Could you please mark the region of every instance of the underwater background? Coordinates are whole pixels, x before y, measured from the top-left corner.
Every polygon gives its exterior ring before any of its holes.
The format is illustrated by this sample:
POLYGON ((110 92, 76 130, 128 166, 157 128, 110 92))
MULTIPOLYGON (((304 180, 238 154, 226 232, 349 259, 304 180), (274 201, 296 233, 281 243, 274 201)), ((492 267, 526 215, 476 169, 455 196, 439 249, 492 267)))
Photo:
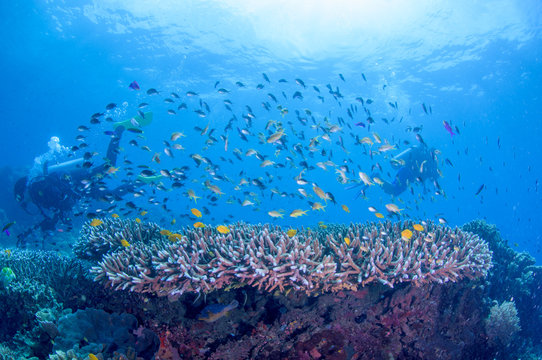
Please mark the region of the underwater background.
MULTIPOLYGON (((542 5, 537 1, 313 1, 52 1, 1 2, 3 48, 0 65, 3 83, 0 130, 4 136, 0 146, 2 253, 2 358, 251 358, 540 358, 540 283, 542 195, 539 186, 542 152, 542 5), (308 243, 334 258, 335 273, 345 273, 348 255, 359 268, 374 272, 375 264, 365 263, 366 253, 375 259, 386 251, 385 237, 410 244, 401 249, 413 259, 443 267, 451 261, 465 261, 449 275, 407 275, 410 262, 403 265, 404 276, 378 275, 378 281, 325 278, 306 286, 295 281, 265 290, 231 273, 230 283, 219 286, 214 281, 199 285, 186 279, 174 290, 165 285, 115 289, 114 262, 148 265, 150 275, 207 252, 210 275, 235 258, 244 246, 240 232, 299 241, 296 256, 308 243), (34 227, 44 219, 38 207, 22 208, 13 191, 19 178, 41 172, 46 157, 51 165, 82 158, 76 169, 106 165, 99 177, 85 178, 72 207, 51 228, 34 227), (405 164, 398 155, 414 147, 429 149, 431 156, 414 164, 421 177, 412 177, 397 195, 385 190, 405 164), (128 330, 123 339, 104 347, 116 330, 100 329, 94 342, 71 332, 85 315, 96 320, 93 329, 110 322, 128 330), (116 163, 108 163, 106 151, 120 122, 126 128, 118 145, 116 163), (152 247, 168 253, 174 265, 143 264, 152 247), (422 254, 433 253, 423 261, 414 241, 429 243, 422 254), (375 339, 351 340, 357 332, 377 334, 375 339), (65 150, 57 152, 47 144, 56 136, 65 150), (213 262, 221 251, 228 253, 222 266, 213 262), (170 248, 184 242, 193 246, 190 251, 170 248), (413 310, 404 316, 392 312, 393 307, 413 310), (424 171, 433 161, 435 174, 427 177, 424 171), (258 345, 257 338, 268 338, 273 345, 258 345), (438 341, 428 332, 445 333, 438 341), (502 319, 498 326, 487 326, 495 318, 502 319), (451 329, 469 329, 469 336, 451 329), (148 330, 146 346, 139 344, 148 330), (410 319, 428 317, 419 323, 410 319)), ((275 247, 270 244, 245 256, 258 258, 275 247)), ((136 272, 130 273, 131 285, 147 281, 136 272)))

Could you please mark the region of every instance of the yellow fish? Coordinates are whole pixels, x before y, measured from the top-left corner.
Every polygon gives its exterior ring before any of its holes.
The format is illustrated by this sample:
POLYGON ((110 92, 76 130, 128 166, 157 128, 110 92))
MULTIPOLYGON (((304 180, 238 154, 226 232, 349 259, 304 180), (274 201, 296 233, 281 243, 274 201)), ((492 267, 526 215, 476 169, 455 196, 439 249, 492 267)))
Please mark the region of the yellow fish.
POLYGON ((287 236, 291 238, 292 237, 296 235, 297 234, 297 230, 295 229, 289 229, 286 234, 287 234, 287 236))
POLYGON ((363 172, 360 171, 358 175, 359 175, 360 179, 362 180, 364 184, 370 186, 375 184, 371 181, 371 180, 369 176, 363 172))
POLYGON ((364 137, 358 141, 362 144, 364 144, 373 145, 373 141, 368 137, 364 137))
POLYGON ((201 222, 197 222, 193 224, 194 228, 203 228, 205 225, 201 222))
POLYGON ((174 225, 176 223, 176 219, 174 217, 171 222, 171 225, 174 225))
POLYGON ((92 353, 88 353, 90 354, 88 356, 89 360, 99 360, 97 356, 92 353))
POLYGON ((277 218, 283 218, 284 214, 279 211, 278 211, 272 210, 274 211, 269 211, 268 214, 269 215, 272 217, 277 218))
POLYGON ((190 200, 194 200, 195 202, 196 203, 197 203, 197 199, 199 199, 202 197, 196 196, 196 195, 194 191, 195 190, 190 189, 186 191, 188 192, 187 193, 190 200))
POLYGON ((380 152, 384 152, 392 150, 396 150, 395 145, 385 144, 381 146, 380 145, 379 150, 380 152))
POLYGON ((343 204, 344 205, 341 205, 342 208, 345 212, 350 213, 350 211, 348 207, 347 206, 343 204))
POLYGON ((217 231, 222 234, 226 234, 230 232, 229 228, 223 225, 219 225, 218 227, 217 225, 217 231))
POLYGON ((267 143, 273 143, 279 140, 284 134, 284 129, 282 129, 277 132, 273 134, 267 138, 267 143))
POLYGON ((386 204, 385 206, 387 210, 393 213, 398 213, 404 209, 399 209, 397 205, 390 203, 391 204, 386 204))
POLYGON ((402 231, 401 234, 402 239, 406 241, 410 240, 413 234, 411 230, 407 229, 406 229, 402 231))
POLYGON ((119 218, 119 215, 115 213, 114 212, 111 216, 113 217, 111 218, 119 218))
POLYGON ((176 234, 172 234, 167 238, 172 242, 174 242, 178 240, 182 239, 182 235, 180 234, 174 233, 176 234))
POLYGON ((318 211, 322 210, 325 211, 325 205, 324 207, 321 203, 317 202, 314 202, 312 205, 312 210, 316 210, 318 211))
POLYGON ((138 223, 141 223, 141 220, 138 218, 137 218, 134 220, 138 223))
POLYGON ((202 213, 197 209, 196 208, 192 208, 190 211, 192 212, 192 214, 199 218, 203 217, 202 216, 202 213))
POLYGON ((317 195, 318 197, 326 201, 327 203, 327 200, 330 200, 330 198, 322 189, 315 185, 313 186, 313 190, 317 195))
POLYGON ((161 229, 163 230, 160 230, 160 234, 166 236, 170 236, 172 234, 171 231, 165 229, 161 229))
POLYGON ((145 211, 141 211, 140 214, 142 216, 144 216, 149 212, 145 211))
POLYGON ((350 244, 350 239, 347 237, 345 237, 344 240, 347 246, 351 245, 350 244))
POLYGON ((123 239, 121 241, 121 245, 124 247, 129 247, 130 245, 130 244, 127 240, 123 239))
POLYGON ((5 251, 5 255, 6 254, 8 258, 10 257, 12 253, 10 249, 6 249, 5 251))
POLYGON ((303 215, 307 215, 307 210, 295 209, 290 213, 290 217, 299 217, 303 215))
POLYGON ((171 141, 176 141, 179 137, 183 137, 187 136, 185 135, 181 132, 176 132, 172 133, 171 137, 171 141))
POLYGON ((376 215, 375 216, 378 218, 384 218, 384 215, 378 212, 374 214, 376 215))
POLYGON ((379 178, 378 177, 374 177, 373 180, 375 183, 381 186, 384 185, 384 182, 379 178))
POLYGON ((413 227, 416 231, 423 231, 424 229, 424 227, 422 225, 418 224, 414 224, 413 227))
POLYGON ((90 222, 90 226, 95 227, 99 226, 103 224, 103 221, 99 219, 96 218, 94 219, 90 222))
POLYGON ((110 167, 109 167, 107 171, 106 170, 107 174, 112 174, 116 173, 119 169, 117 166, 116 168, 112 166, 110 167))

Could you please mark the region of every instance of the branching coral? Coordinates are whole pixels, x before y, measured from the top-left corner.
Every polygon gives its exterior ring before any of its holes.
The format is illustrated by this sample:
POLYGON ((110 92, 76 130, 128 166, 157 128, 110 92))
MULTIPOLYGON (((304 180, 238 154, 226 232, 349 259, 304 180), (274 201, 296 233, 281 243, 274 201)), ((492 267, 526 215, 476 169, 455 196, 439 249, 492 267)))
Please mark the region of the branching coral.
POLYGON ((132 244, 143 243, 148 243, 157 238, 160 238, 160 230, 159 226, 153 223, 140 223, 130 219, 103 219, 103 223, 97 226, 91 226, 89 222, 83 225, 79 239, 74 245, 73 249, 76 256, 83 259, 98 260, 106 253, 118 249, 122 247, 121 240, 125 240, 132 244))
POLYGON ((161 296, 175 296, 187 292, 208 292, 247 285, 269 292, 276 290, 283 292, 295 290, 314 295, 326 291, 355 290, 370 283, 377 282, 393 287, 395 283, 411 282, 417 285, 430 282, 456 281, 464 277, 473 278, 485 276, 491 265, 491 254, 486 243, 475 235, 446 227, 429 223, 423 231, 412 231, 412 237, 408 239, 401 235, 402 230, 412 228, 411 222, 397 223, 386 222, 374 224, 353 224, 349 226, 331 226, 325 231, 300 230, 297 234, 291 237, 278 226, 238 224, 230 226, 229 234, 222 234, 212 228, 194 229, 187 228, 179 231, 182 236, 165 239, 137 243, 106 255, 92 271, 96 276, 95 280, 100 281, 117 289, 127 289, 132 291, 154 293, 161 296), (343 238, 349 237, 349 245, 343 238))

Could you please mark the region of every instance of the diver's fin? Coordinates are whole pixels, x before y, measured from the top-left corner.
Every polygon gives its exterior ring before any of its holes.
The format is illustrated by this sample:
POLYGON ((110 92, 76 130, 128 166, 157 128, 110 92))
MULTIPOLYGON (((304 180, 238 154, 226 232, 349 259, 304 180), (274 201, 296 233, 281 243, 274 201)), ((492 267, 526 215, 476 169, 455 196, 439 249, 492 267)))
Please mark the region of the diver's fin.
POLYGON ((137 115, 129 119, 123 121, 117 122, 113 124, 114 128, 116 128, 120 126, 122 126, 126 129, 130 129, 137 128, 148 125, 152 122, 153 118, 153 113, 151 112, 145 112, 143 117, 139 115, 137 115))

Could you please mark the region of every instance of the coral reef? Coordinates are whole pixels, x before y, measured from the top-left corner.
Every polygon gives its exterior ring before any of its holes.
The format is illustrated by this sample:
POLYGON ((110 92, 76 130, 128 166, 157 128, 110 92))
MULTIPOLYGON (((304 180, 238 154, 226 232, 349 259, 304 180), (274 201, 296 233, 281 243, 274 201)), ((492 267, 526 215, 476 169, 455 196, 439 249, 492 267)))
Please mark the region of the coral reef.
POLYGON ((537 295, 542 287, 542 267, 534 265, 536 260, 528 254, 515 252, 501 236, 496 226, 488 224, 481 220, 475 220, 464 225, 462 230, 474 233, 486 241, 493 254, 493 266, 489 272, 487 278, 486 296, 489 300, 487 307, 491 306, 491 300, 502 302, 514 299, 521 323, 522 333, 526 334, 536 343, 542 343, 542 334, 539 330, 542 319, 542 297, 537 295))
POLYGON ((137 328, 137 319, 132 315, 126 313, 118 314, 110 314, 102 310, 89 308, 84 310, 79 310, 72 314, 68 314, 58 319, 57 332, 54 343, 53 350, 58 357, 70 352, 77 357, 83 358, 90 353, 98 354, 105 358, 112 357, 115 353, 122 354, 133 354, 144 359, 152 359, 159 346, 158 337, 147 329, 137 328))
POLYGON ((64 306, 75 308, 85 304, 91 297, 103 295, 94 288, 92 277, 89 275, 90 263, 71 257, 59 254, 52 251, 43 251, 21 250, 17 249, 12 251, 9 255, 4 253, 0 254, 0 267, 10 267, 18 280, 41 284, 51 288, 55 292, 57 297, 64 299, 64 306))
MULTIPOLYGON (((90 351, 102 359, 258 359, 525 359, 541 353, 539 304, 540 270, 526 254, 517 254, 506 245, 494 227, 478 221, 465 226, 477 234, 426 223, 424 232, 412 231, 412 237, 402 236, 403 229, 413 229, 412 222, 338 226, 315 230, 301 229, 292 237, 276 226, 236 224, 229 227, 230 233, 222 234, 213 229, 181 229, 177 234, 141 229, 141 240, 131 239, 128 247, 109 247, 100 260, 73 259, 47 252, 13 251, 12 255, 0 254, 0 266, 11 268, 16 277, 0 291, 0 310, 5 315, 1 323, 4 344, 0 344, 0 359, 87 359, 90 351), (97 286, 89 269, 100 272, 105 261, 134 276, 148 270, 146 276, 161 285, 154 291, 149 280, 145 293, 122 286, 97 286), (273 274, 274 262, 288 273, 296 269, 313 287, 305 285, 301 279, 284 279, 283 288, 267 280, 273 274), (208 311, 232 303, 240 305, 214 322, 199 321, 208 311), (308 276, 307 272, 316 269, 311 260, 329 265, 335 271, 322 278, 308 276), (212 272, 210 266, 237 269, 257 277, 252 283, 246 277, 212 272), (183 282, 188 281, 188 290, 168 297, 163 296, 183 282), (442 267, 457 273, 446 281, 442 267), (184 262, 192 266, 183 279, 181 271, 184 262), (205 276, 210 288, 194 286, 205 276), (370 274, 352 274, 354 265, 370 274), (513 305, 502 303, 513 298, 518 312, 514 314, 513 305), (495 251, 491 260, 496 266, 489 269, 491 250, 495 251), (419 261, 421 278, 413 268, 419 261), (235 259, 242 259, 232 265, 225 264, 235 259), (270 272, 261 274, 263 266, 270 272), (409 258, 412 265, 404 266, 409 258)), ((126 277, 116 270, 102 279, 105 284, 108 276, 126 277)), ((295 272, 283 278, 297 277, 295 272)), ((130 227, 137 223, 124 221, 130 227)))
POLYGON ((73 245, 73 250, 77 257, 82 259, 95 260, 101 259, 104 254, 122 248, 121 240, 125 240, 132 244, 145 243, 149 243, 154 239, 160 238, 160 227, 153 223, 141 223, 131 219, 111 219, 107 218, 102 220, 102 224, 95 226, 91 226, 89 222, 85 223, 82 228, 78 241, 73 245))
POLYGON ((102 261, 91 271, 96 275, 95 279, 115 288, 173 297, 188 292, 207 292, 249 285, 268 292, 279 291, 285 293, 293 290, 315 295, 328 291, 355 290, 373 282, 378 282, 392 287, 398 283, 409 282, 419 285, 435 282, 456 281, 464 277, 472 279, 485 276, 491 265, 491 254, 486 243, 474 235, 460 230, 428 223, 423 231, 410 230, 413 237, 406 238, 401 233, 406 229, 412 229, 412 222, 396 223, 387 222, 374 224, 329 227, 326 231, 301 230, 291 237, 278 226, 237 224, 230 225, 228 234, 221 234, 214 228, 192 229, 187 228, 177 231, 180 235, 147 243, 139 242, 105 255, 102 261))
POLYGON ((393 289, 380 284, 371 284, 359 291, 344 291, 312 297, 299 293, 292 292, 287 296, 258 295, 255 290, 249 289, 246 303, 239 310, 233 310, 230 316, 213 323, 204 323, 189 319, 163 330, 163 349, 173 348, 181 358, 204 359, 437 359, 476 358, 485 347, 485 339, 477 335, 483 332, 482 314, 480 310, 481 288, 472 286, 468 281, 457 284, 428 284, 418 288, 409 284, 400 284, 393 289))
POLYGON ((511 302, 504 302, 501 304, 497 304, 491 307, 490 314, 485 323, 486 333, 491 344, 501 344, 505 346, 508 346, 516 334, 521 329, 520 322, 514 302, 510 301, 511 302))

